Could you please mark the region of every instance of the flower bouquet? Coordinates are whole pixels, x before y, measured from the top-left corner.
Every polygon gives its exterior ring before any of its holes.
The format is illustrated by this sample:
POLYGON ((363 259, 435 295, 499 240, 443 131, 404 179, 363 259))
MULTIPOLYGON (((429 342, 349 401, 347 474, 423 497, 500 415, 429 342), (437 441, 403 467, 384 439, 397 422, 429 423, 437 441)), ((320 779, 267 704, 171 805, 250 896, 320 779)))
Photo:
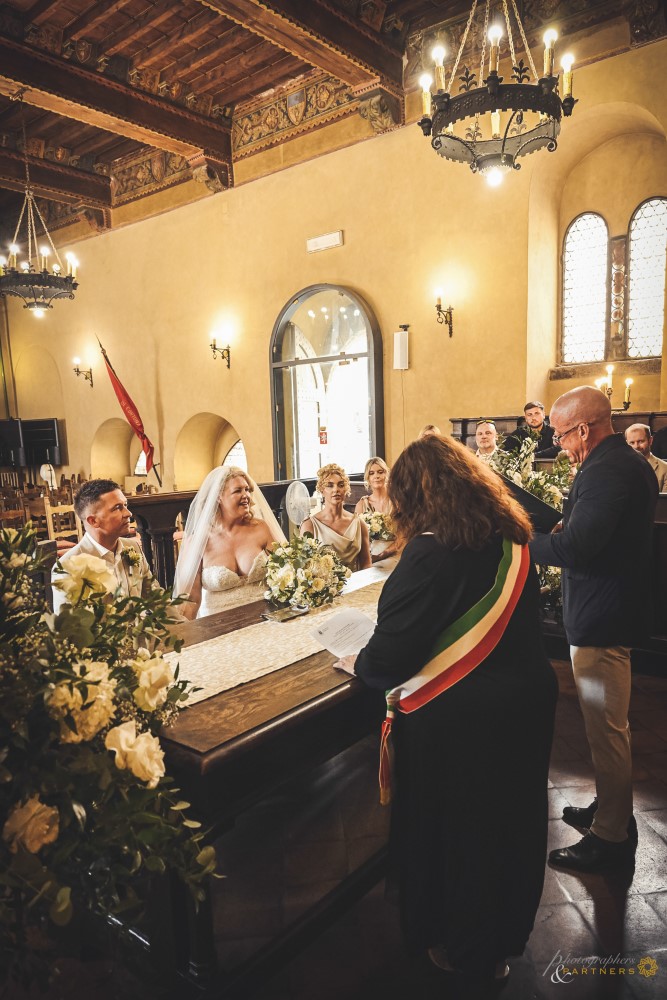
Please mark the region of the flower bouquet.
POLYGON ((267 565, 266 580, 268 589, 265 598, 281 604, 306 605, 316 607, 332 601, 342 590, 346 580, 352 573, 343 565, 332 548, 321 543, 307 534, 302 537, 294 536, 291 542, 275 544, 270 552, 267 565))
POLYGON ((391 515, 375 511, 368 510, 360 515, 361 519, 365 522, 369 530, 370 541, 393 541, 395 538, 395 534, 392 529, 391 515))
POLYGON ((0 987, 9 980, 27 983, 36 977, 47 983, 50 958, 43 934, 48 921, 64 927, 76 913, 125 914, 140 921, 155 876, 170 870, 184 880, 196 903, 204 898, 203 879, 216 868, 213 847, 202 847, 199 823, 187 817, 187 806, 167 775, 157 733, 175 718, 190 689, 161 654, 167 647, 181 648, 168 634, 169 596, 157 587, 144 598, 118 596, 115 578, 101 558, 84 555, 74 557, 64 566, 60 586, 69 601, 58 615, 49 614, 35 578, 42 566, 34 554, 34 534, 29 526, 20 531, 0 530, 0 956, 0 987))

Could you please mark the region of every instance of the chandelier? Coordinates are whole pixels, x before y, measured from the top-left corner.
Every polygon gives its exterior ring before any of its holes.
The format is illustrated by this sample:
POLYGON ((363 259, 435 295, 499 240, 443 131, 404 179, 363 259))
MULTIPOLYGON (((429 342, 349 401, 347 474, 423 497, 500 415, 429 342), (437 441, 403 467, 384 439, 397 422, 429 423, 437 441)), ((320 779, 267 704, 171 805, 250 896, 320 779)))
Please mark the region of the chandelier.
POLYGON ((22 100, 23 91, 11 98, 20 102, 25 172, 25 194, 8 257, 0 256, 0 297, 15 296, 22 299, 25 307, 36 317, 43 317, 47 309, 51 309, 53 300, 63 298, 73 299, 78 285, 76 278, 78 262, 72 254, 66 254, 67 272, 65 274, 62 262, 34 197, 30 181, 26 134, 22 100), (20 248, 18 241, 21 227, 25 220, 27 254, 23 260, 19 260, 20 248), (37 237, 36 218, 40 223, 44 233, 40 246, 37 237), (54 260, 50 266, 51 254, 54 260))
POLYGON ((447 83, 444 62, 446 54, 443 45, 436 45, 432 54, 435 65, 435 92, 431 94, 432 78, 428 73, 419 78, 422 89, 422 117, 418 123, 425 136, 432 136, 431 143, 437 153, 447 159, 468 164, 473 172, 482 174, 492 186, 498 186, 509 171, 521 169, 520 157, 541 149, 556 151, 562 116, 571 116, 575 101, 572 96, 573 55, 562 56, 562 98, 559 92, 559 76, 554 74, 554 45, 558 34, 551 28, 544 35, 544 60, 542 77, 538 77, 515 0, 502 0, 504 22, 490 16, 491 0, 485 2, 479 77, 466 66, 461 70, 459 94, 451 95, 461 59, 478 6, 478 0, 474 1, 447 83), (498 72, 500 44, 505 28, 512 68, 511 83, 504 83, 498 72), (510 5, 522 41, 528 65, 522 59, 517 62, 510 18, 510 5))

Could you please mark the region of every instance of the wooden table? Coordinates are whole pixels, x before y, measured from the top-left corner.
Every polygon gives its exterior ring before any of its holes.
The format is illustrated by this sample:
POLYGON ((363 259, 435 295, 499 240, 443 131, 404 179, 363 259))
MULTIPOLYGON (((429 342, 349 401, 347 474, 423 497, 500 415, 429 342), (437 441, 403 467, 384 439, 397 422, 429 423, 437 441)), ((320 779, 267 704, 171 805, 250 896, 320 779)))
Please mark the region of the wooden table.
MULTIPOLYGON (((324 650, 253 681, 211 697, 183 711, 176 722, 161 736, 168 770, 202 819, 219 832, 230 826, 241 811, 280 784, 341 752, 380 726, 385 707, 382 693, 365 688, 358 680, 332 668, 335 657, 324 650)), ((385 871, 386 851, 381 851, 345 880, 299 920, 241 967, 213 977, 210 996, 245 996, 254 982, 296 953, 340 913, 369 890, 385 871)), ((175 627, 188 646, 258 623, 261 615, 270 606, 263 600, 175 627)), ((197 983, 210 982, 216 962, 206 907, 190 927, 189 973, 197 983)), ((388 578, 396 560, 390 559, 356 574, 347 582, 348 591, 388 578)), ((288 630, 289 622, 274 627, 288 630)))

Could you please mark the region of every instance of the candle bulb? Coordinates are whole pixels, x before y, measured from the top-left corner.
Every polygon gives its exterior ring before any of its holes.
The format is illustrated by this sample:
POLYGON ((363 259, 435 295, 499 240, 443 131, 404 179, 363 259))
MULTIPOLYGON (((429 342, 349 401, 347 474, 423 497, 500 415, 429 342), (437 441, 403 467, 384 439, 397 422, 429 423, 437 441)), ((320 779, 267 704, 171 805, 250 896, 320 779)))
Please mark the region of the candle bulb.
POLYGON ((499 61, 499 43, 502 36, 502 29, 500 25, 496 24, 490 27, 488 33, 488 37, 491 44, 489 60, 489 69, 490 73, 497 73, 499 61))
POLYGON ((568 52, 562 57, 561 64, 563 72, 563 80, 562 78, 563 91, 562 98, 568 98, 572 97, 572 87, 573 73, 572 68, 574 61, 574 56, 568 52))
POLYGON ((435 65, 435 80, 436 90, 441 91, 445 90, 444 60, 446 51, 443 45, 436 45, 432 51, 432 55, 435 65))
POLYGON ((48 247, 40 247, 41 265, 41 271, 47 271, 48 267, 48 258, 50 251, 48 247))
POLYGON ((66 254, 66 259, 68 267, 68 276, 71 276, 72 278, 76 278, 76 270, 78 261, 77 261, 76 257, 71 253, 66 254))
POLYGON ((7 260, 4 256, 0 256, 0 275, 4 274, 4 271, 7 265, 7 260))
POLYGON ((610 364, 606 368, 607 376, 607 380, 608 388, 612 390, 612 377, 614 366, 610 364))
POLYGON ((74 357, 72 360, 73 364, 78 368, 80 366, 81 360, 79 357, 74 357))
POLYGON ((419 80, 420 85, 422 88, 422 112, 424 117, 430 117, 431 107, 431 95, 430 88, 433 82, 431 76, 428 74, 423 74, 419 80))
POLYGON ((628 404, 630 401, 630 388, 633 383, 633 378, 625 378, 625 388, 624 401, 628 404))
POLYGON ((557 32, 553 29, 548 29, 544 35, 544 43, 545 47, 544 56, 544 76, 548 77, 553 75, 554 57, 554 44, 558 37, 557 32))
POLYGON ((52 270, 54 275, 59 275, 61 271, 61 266, 57 263, 56 262, 53 266, 52 270))
POLYGON ((211 341, 211 346, 214 351, 216 350, 217 342, 217 340, 214 336, 211 341))
POLYGON ((8 268, 16 268, 17 263, 16 256, 19 250, 19 246, 13 243, 9 245, 9 255, 8 268))
POLYGON ((442 291, 438 288, 435 293, 436 297, 436 307, 440 308, 442 304, 442 291))
POLYGON ((21 262, 20 268, 24 273, 28 273, 30 270, 30 262, 26 260, 26 261, 21 262))
POLYGON ((492 138, 500 138, 500 112, 501 111, 497 110, 491 113, 491 124, 492 138))
POLYGON ((605 380, 603 378, 599 378, 595 380, 595 384, 598 389, 602 391, 602 386, 605 380))

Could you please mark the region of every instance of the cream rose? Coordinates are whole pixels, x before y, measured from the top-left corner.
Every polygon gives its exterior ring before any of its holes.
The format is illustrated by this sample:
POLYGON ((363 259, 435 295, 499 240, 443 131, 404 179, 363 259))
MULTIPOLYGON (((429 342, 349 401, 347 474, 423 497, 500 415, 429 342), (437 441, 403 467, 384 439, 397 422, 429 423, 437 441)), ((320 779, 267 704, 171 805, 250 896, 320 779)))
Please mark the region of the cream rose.
POLYGON ((97 556, 82 553, 67 560, 62 566, 62 574, 53 578, 53 586, 62 591, 71 605, 75 605, 79 602, 86 591, 97 593, 114 593, 117 587, 117 582, 115 576, 105 561, 97 556))
POLYGON ((154 658, 139 657, 132 664, 138 679, 138 685, 134 692, 134 700, 140 708, 146 711, 152 711, 164 703, 167 697, 168 691, 174 679, 174 671, 170 664, 159 656, 154 658))
POLYGON ((115 752, 115 763, 120 770, 130 770, 132 774, 151 788, 156 787, 161 777, 165 774, 164 755, 157 738, 146 732, 137 735, 135 721, 129 721, 111 729, 105 739, 105 747, 115 752))
POLYGON ((56 685, 46 697, 49 714, 60 722, 60 739, 66 743, 78 743, 90 740, 112 720, 116 710, 114 698, 117 681, 109 677, 109 669, 107 663, 85 660, 74 664, 74 671, 87 687, 87 699, 84 704, 82 692, 77 683, 63 682, 56 685), (65 716, 71 716, 76 727, 75 733, 65 721, 65 716))
POLYGON ((274 585, 278 587, 281 590, 289 589, 295 583, 295 575, 292 565, 287 564, 279 569, 274 578, 274 585))
POLYGON ((48 806, 41 802, 38 795, 30 797, 23 805, 15 805, 10 812, 3 829, 2 836, 3 840, 8 843, 11 852, 16 854, 21 847, 32 854, 36 854, 42 847, 57 840, 59 832, 59 814, 57 808, 48 806))

